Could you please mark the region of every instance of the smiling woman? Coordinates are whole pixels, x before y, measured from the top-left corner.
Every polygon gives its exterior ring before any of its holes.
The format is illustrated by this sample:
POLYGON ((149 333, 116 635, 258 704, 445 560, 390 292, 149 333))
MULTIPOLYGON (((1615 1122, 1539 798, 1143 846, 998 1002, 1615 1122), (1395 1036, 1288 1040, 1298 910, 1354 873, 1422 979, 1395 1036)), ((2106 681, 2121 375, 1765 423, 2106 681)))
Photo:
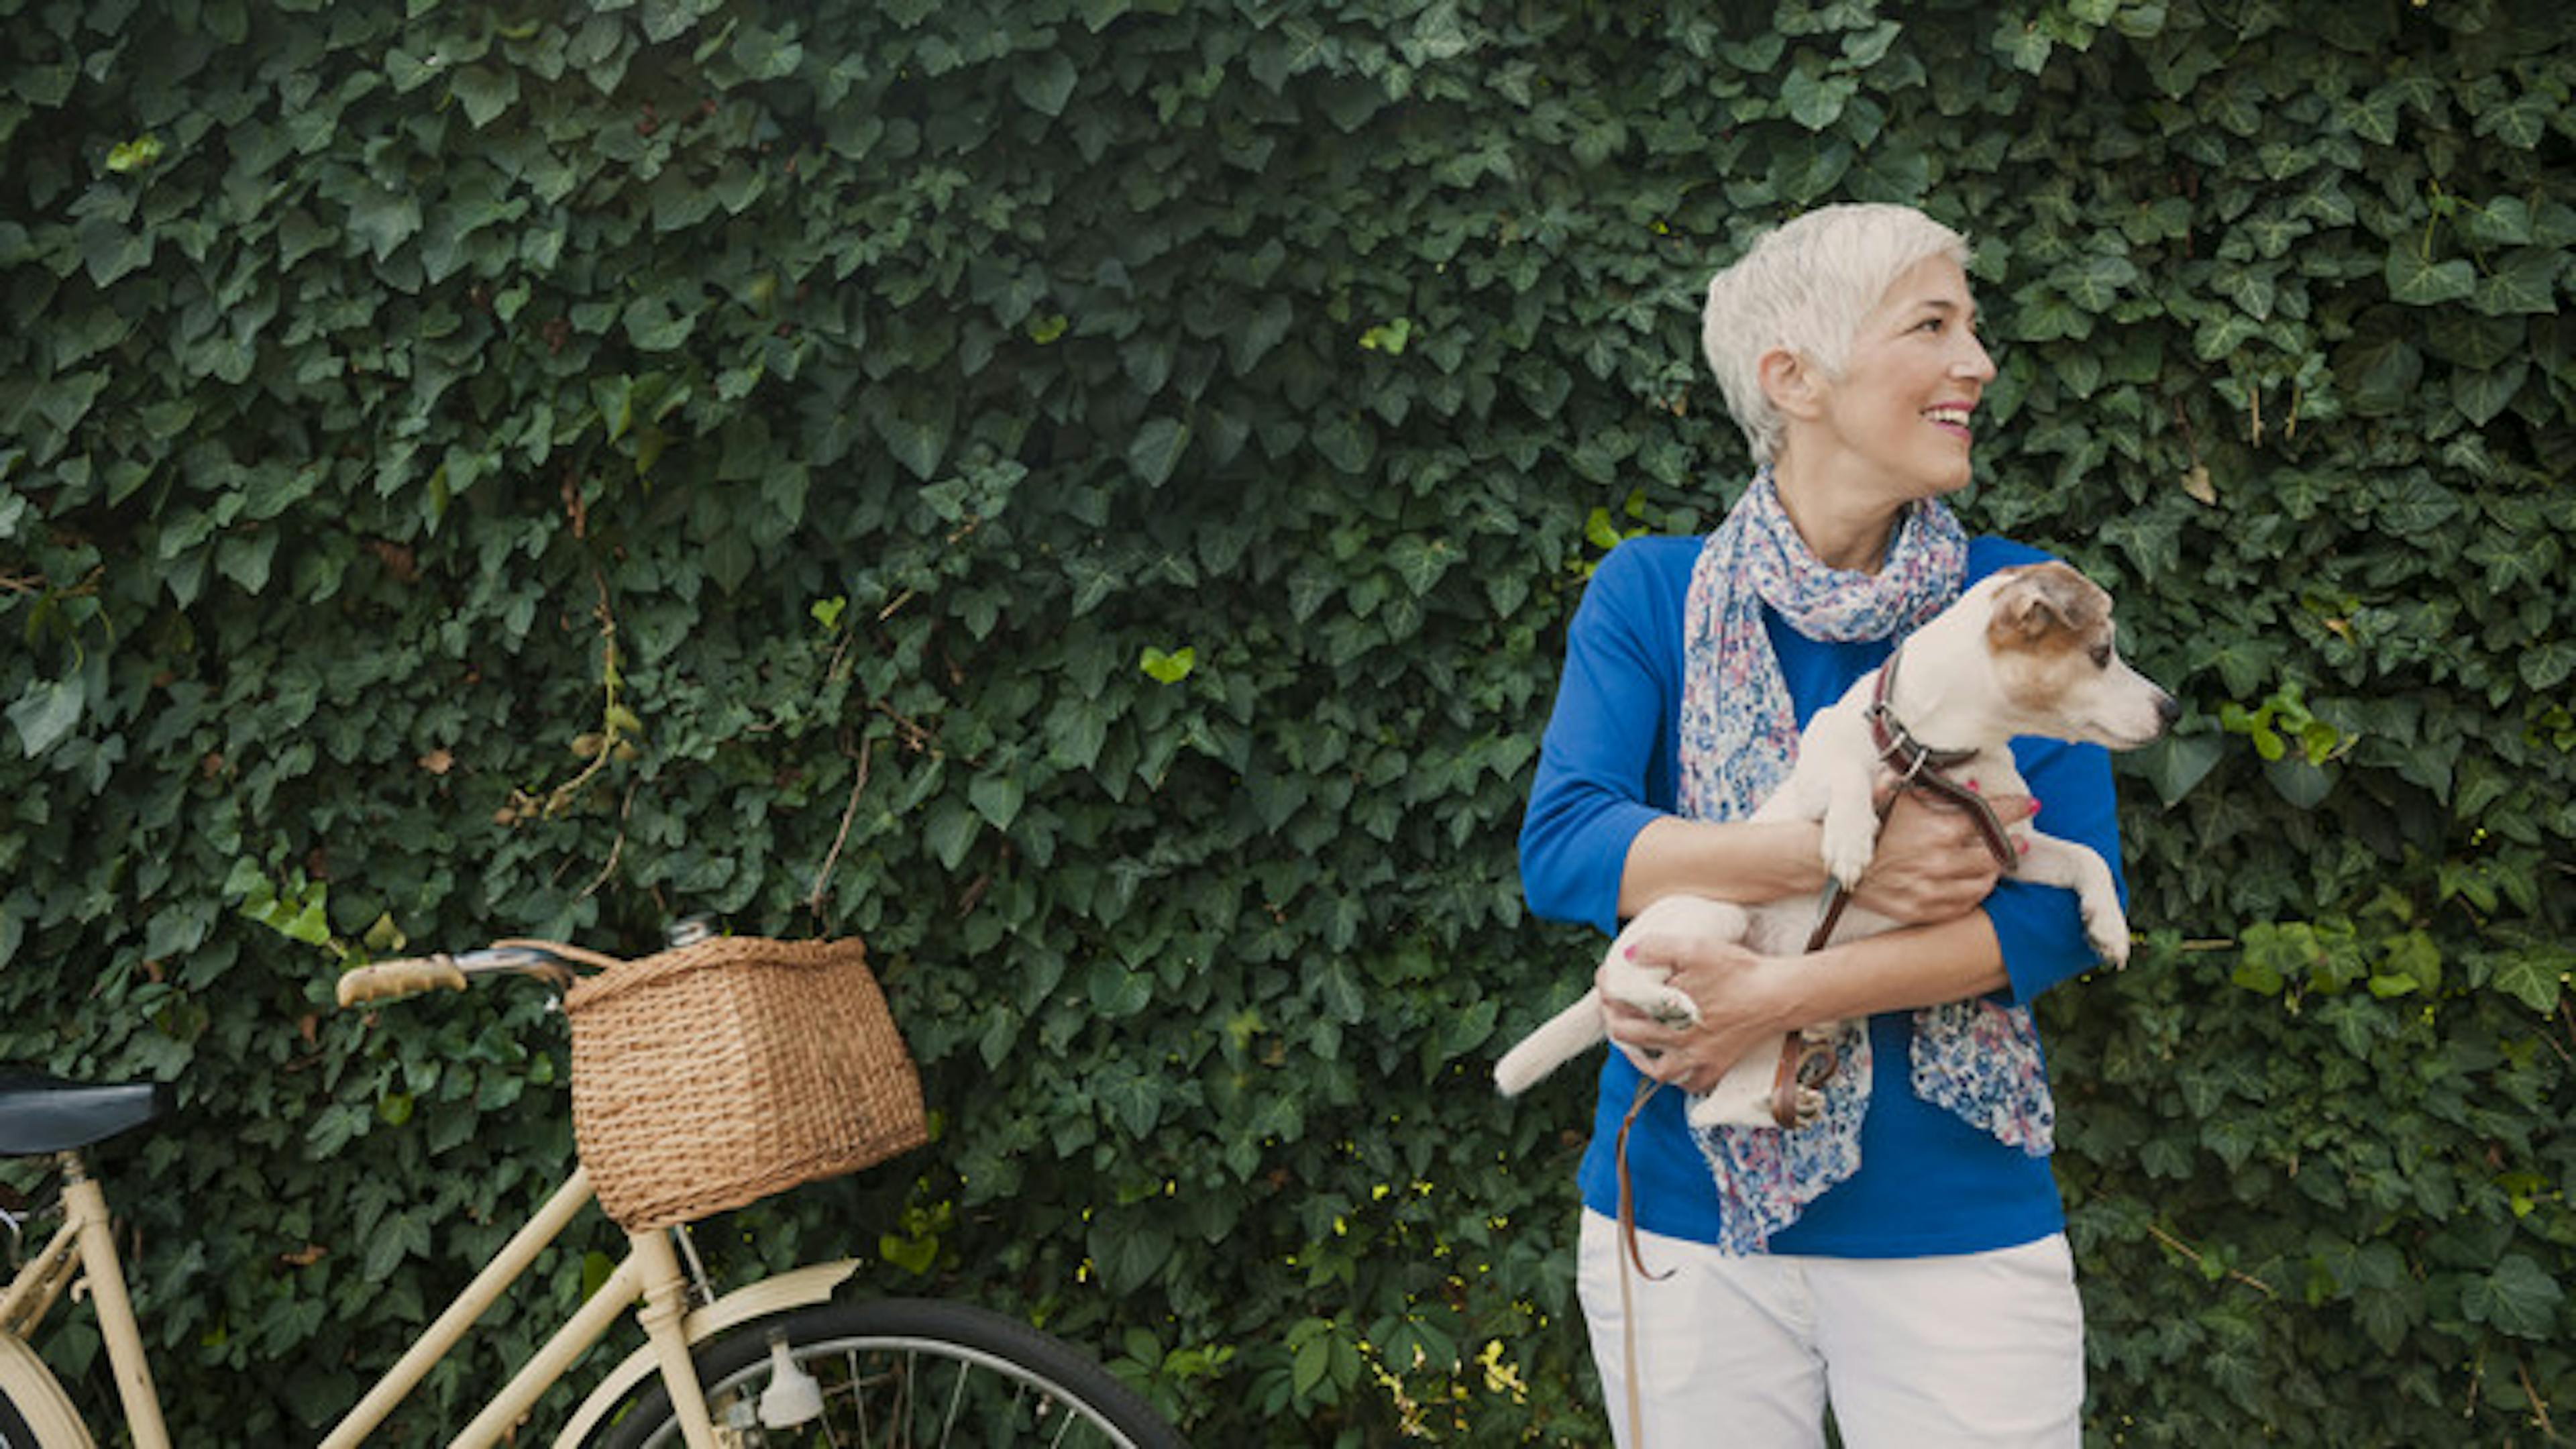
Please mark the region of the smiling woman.
MULTIPOLYGON (((1905 928, 1801 957, 1762 958, 1728 942, 1640 938, 1635 958, 1667 968, 1701 1012, 1697 1024, 1671 1027, 1614 1004, 1592 1140, 1580 1173, 1586 1207, 1578 1281, 1619 1444, 1686 1444, 1706 1422, 1732 1423, 1747 1446, 1818 1447, 1829 1401, 1846 1445, 2075 1445, 2083 1396, 2082 1318, 2048 1154, 2055 1116, 2027 1003, 2093 963, 2069 893, 2006 881, 1963 817, 1898 795, 1855 898, 1905 928), (1837 1023, 1838 1070, 1812 1126, 1694 1128, 1667 1084, 1704 1091, 1741 1056, 1788 1033, 1837 1023)), ((1523 883, 1536 913, 1606 928, 1670 893, 1761 903, 1821 889, 1815 824, 1747 821, 1795 759, 1796 731, 1976 577, 2039 555, 1997 538, 1970 539, 1938 499, 1970 481, 1974 412, 1996 369, 1977 337, 1961 237, 1909 207, 1820 208, 1764 237, 1708 285, 1703 343, 1761 470, 1711 537, 1632 539, 1602 563, 1576 617, 1522 837, 1523 883)), ((2117 860, 2107 761, 2097 747, 2024 743, 2014 750, 2021 773, 2049 801, 2052 830, 2117 860)))

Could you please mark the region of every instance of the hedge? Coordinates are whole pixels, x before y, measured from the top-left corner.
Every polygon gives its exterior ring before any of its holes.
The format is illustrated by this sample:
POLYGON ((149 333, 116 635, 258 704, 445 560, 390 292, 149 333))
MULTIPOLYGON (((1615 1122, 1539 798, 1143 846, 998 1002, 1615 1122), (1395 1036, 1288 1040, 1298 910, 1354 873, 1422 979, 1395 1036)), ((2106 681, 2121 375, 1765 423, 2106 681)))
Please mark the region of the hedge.
MULTIPOLYGON (((1086 1343, 1212 1443, 1603 1442, 1568 1266, 1584 1083, 1495 1101, 1491 1058, 1580 985, 1590 941, 1523 914, 1511 850, 1568 613, 1601 551, 1626 532, 1706 528, 1747 471, 1694 347, 1697 289, 1754 231, 1828 199, 1909 200, 1964 228, 1998 359, 1971 520, 2060 551, 2118 594, 2130 654, 2189 703, 2174 740, 2121 766, 2138 957, 2046 1002, 2066 1135, 2059 1163, 2088 1308, 2094 1443, 2549 1443, 2576 1408, 2575 1100, 2576 753, 2570 294, 2576 21, 2548 0, 2044 0, 1710 6, 1006 0, 512 4, 0 0, 0 619, 0 1058, 177 1083, 176 1123, 105 1156, 183 1442, 310 1439, 536 1197, 566 1150, 561 1037, 536 992, 498 990, 357 1016, 327 1010, 333 975, 355 958, 537 934, 636 952, 692 912, 751 933, 866 936, 926 1073, 939 1133, 928 1150, 719 1219, 710 1250, 735 1263, 857 1253, 868 1289, 977 1297, 1086 1343)), ((432 1384, 389 1442, 422 1442, 597 1271, 598 1231, 432 1384)), ((105 1371, 77 1326, 54 1357, 95 1392, 105 1371)))

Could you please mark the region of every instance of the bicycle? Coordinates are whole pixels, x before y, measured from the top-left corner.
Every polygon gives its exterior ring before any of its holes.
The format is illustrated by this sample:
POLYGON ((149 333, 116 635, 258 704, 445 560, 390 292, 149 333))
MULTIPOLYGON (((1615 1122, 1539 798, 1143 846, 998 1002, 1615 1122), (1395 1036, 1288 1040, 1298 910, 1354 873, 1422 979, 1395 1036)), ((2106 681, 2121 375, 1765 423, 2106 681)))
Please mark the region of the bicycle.
MULTIPOLYGON (((1075 1348, 1012 1318, 952 1300, 839 1300, 856 1259, 805 1265, 717 1295, 687 1237, 693 1210, 666 1224, 627 1222, 628 1255, 452 1440, 453 1449, 482 1449, 512 1435, 540 1398, 632 1307, 648 1341, 597 1381, 552 1442, 615 1449, 747 1449, 751 1446, 949 1444, 1187 1449, 1186 1440, 1138 1396, 1075 1348)), ((146 1125, 168 1109, 167 1090, 151 1083, 87 1085, 22 1071, 0 1074, 0 1157, 51 1158, 62 1222, 0 1294, 0 1449, 87 1449, 94 1443, 70 1396, 31 1345, 47 1310, 76 1279, 87 1284, 129 1439, 136 1449, 166 1449, 170 1443, 101 1185, 90 1173, 84 1150, 146 1125)), ((320 1443, 326 1449, 362 1444, 539 1255, 596 1198, 590 1148, 582 1146, 583 1049, 575 1024, 576 1162, 567 1178, 320 1443)), ((341 1007, 380 1003, 493 975, 534 976, 567 993, 585 970, 618 964, 568 947, 505 941, 484 950, 363 965, 340 978, 341 1007)), ((696 943, 674 939, 673 957, 696 943)), ((6 1218, 14 1235, 27 1218, 6 1218)))

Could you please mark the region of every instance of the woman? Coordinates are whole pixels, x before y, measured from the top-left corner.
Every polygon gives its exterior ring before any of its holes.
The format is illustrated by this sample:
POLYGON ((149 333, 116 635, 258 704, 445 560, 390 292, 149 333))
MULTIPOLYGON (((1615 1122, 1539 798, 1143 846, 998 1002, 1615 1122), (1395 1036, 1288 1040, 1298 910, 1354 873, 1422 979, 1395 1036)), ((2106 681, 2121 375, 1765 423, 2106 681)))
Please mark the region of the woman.
MULTIPOLYGON (((1583 1186, 1579 1287, 1621 1449, 1823 1445, 1827 1406, 1850 1449, 2078 1445, 2083 1388, 2082 1319, 2047 1150, 2053 1120, 2026 1003, 2093 964, 2071 893, 2002 878, 1966 816, 1900 794, 1855 898, 1905 927, 1800 958, 1763 958, 1726 943, 1691 939, 1640 943, 1702 1007, 1701 1024, 1671 1029, 1615 1006, 1583 1186), (1849 1020, 1855 1046, 1828 1088, 1826 1123, 1789 1133, 1733 1128, 1694 1137, 1678 1091, 1653 1092, 1619 1145, 1642 1079, 1700 1091, 1737 1058, 1808 1024, 1849 1020), (1623 1255, 1617 1224, 1624 1173, 1643 1273, 1623 1255)), ((1820 894, 1825 883, 1814 824, 1744 822, 1793 759, 1795 731, 1978 576, 2045 556, 1997 538, 1968 539, 1938 499, 1968 482, 1975 408, 1995 369, 1977 337, 1961 237, 1908 207, 1825 207, 1770 232, 1708 286, 1703 344, 1760 470, 1710 538, 1639 538, 1604 559, 1578 611, 1520 845, 1525 892, 1536 913, 1611 930, 1657 896, 1680 890, 1750 901, 1820 894)), ((2022 741, 2015 755, 2032 795, 1993 803, 2027 815, 2045 799, 2050 832, 2119 859, 2107 760, 2097 747, 2022 741)))

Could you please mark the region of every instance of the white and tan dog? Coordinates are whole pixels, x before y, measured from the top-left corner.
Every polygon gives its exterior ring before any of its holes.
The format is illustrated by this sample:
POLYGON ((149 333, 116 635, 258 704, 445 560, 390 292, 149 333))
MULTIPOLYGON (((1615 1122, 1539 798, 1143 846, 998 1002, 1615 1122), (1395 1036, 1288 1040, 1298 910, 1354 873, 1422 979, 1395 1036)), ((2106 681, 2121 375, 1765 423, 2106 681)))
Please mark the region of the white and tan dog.
MULTIPOLYGON (((1880 703, 1912 743, 1958 759, 1951 771, 1996 796, 2024 790, 2007 745, 2015 736, 2042 736, 2125 749, 2150 743, 2178 716, 2176 701, 2118 657, 2108 594, 2066 564, 2047 563, 2000 570, 1984 579, 1906 639, 1897 655, 1809 721, 1791 774, 1751 819, 1822 821, 1822 863, 1845 891, 1857 883, 1871 861, 1881 820, 1873 796, 1883 769, 1872 709, 1880 703), (1880 678, 1902 660, 1883 701, 1880 678)), ((1698 1021, 1697 1004, 1667 982, 1667 970, 1629 960, 1626 948, 1640 936, 1702 936, 1734 941, 1766 956, 1802 954, 1817 911, 1807 899, 1745 906, 1687 894, 1657 899, 1628 923, 1603 958, 1598 987, 1515 1045, 1496 1066, 1500 1091, 1513 1096, 1605 1037, 1601 989, 1669 1023, 1698 1021)), ((2018 877, 2076 891, 2088 940, 2106 961, 2124 965, 2130 941, 2110 869, 2095 851, 2039 832, 2020 819, 2004 826, 2021 854, 2018 877)), ((1775 1055, 1758 1051, 1736 1064, 1714 1090, 1689 1106, 1693 1126, 1774 1125, 1775 1055)), ((1883 932, 1896 923, 1856 907, 1844 914, 1837 941, 1883 932)), ((1819 1105, 1814 1090, 1801 1087, 1801 1121, 1819 1105)))

